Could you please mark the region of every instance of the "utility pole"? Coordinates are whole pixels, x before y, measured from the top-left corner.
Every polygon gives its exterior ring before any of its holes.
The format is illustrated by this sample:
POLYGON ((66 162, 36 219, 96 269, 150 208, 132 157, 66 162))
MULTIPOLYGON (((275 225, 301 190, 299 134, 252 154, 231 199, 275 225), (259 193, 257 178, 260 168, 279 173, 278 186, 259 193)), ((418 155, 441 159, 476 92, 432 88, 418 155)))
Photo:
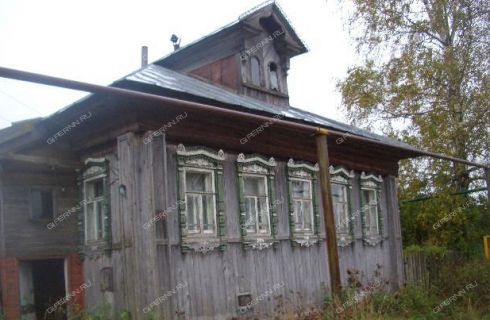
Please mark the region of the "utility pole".
POLYGON ((318 129, 316 137, 316 144, 320 178, 321 192, 321 196, 323 208, 323 213, 325 225, 327 250, 331 289, 334 302, 336 309, 339 305, 341 296, 341 282, 338 251, 332 201, 328 151, 328 144, 327 140, 328 130, 324 129, 318 129))

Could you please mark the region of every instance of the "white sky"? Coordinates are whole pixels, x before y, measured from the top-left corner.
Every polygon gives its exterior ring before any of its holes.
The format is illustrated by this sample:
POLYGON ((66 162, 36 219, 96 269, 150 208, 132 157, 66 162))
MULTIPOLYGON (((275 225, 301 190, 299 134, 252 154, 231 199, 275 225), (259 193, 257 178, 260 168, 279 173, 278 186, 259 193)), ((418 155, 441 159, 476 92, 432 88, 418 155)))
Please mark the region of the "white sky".
MULTIPOLYGON (((237 19, 240 14, 263 2, 262 0, 243 0, 239 1, 221 0, 192 1, 188 0, 169 1, 145 0, 132 1, 116 0, 45 0, 41 1, 13 0, 0 0, 0 66, 100 84, 107 84, 139 68, 141 45, 149 46, 149 62, 153 61, 173 51, 169 36, 174 33, 182 38, 183 46, 237 19)), ((354 48, 347 31, 337 0, 278 0, 299 35, 309 47, 309 52, 292 59, 288 80, 291 105, 335 119, 345 121, 340 109, 340 95, 336 88, 336 82, 345 76, 348 67, 357 61, 354 48)), ((37 85, 0 78, 0 128, 8 126, 14 121, 49 115, 84 95, 80 92, 37 85)))

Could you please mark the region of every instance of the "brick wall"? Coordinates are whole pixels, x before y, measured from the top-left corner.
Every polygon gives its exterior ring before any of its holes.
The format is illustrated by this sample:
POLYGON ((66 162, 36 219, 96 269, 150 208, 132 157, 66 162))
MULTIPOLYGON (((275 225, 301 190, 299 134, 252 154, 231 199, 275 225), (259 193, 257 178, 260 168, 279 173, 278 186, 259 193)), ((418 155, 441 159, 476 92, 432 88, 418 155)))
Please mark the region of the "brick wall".
POLYGON ((72 301, 73 306, 79 307, 83 309, 85 305, 84 304, 84 300, 85 290, 80 287, 84 284, 83 269, 83 265, 80 259, 78 254, 73 254, 68 257, 68 277, 69 285, 68 287, 70 291, 66 294, 75 293, 75 296, 72 301))
POLYGON ((16 258, 12 257, 2 257, 0 260, 0 283, 2 294, 2 302, 3 310, 7 320, 16 320, 20 319, 20 306, 19 277, 18 262, 16 258))

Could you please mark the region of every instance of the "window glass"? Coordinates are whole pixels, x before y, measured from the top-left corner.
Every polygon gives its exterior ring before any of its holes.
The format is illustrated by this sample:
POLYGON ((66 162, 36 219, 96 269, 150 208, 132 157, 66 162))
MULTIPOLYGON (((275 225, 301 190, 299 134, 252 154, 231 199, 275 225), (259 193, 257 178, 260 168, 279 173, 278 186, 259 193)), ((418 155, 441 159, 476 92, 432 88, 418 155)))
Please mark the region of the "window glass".
POLYGON ((215 196, 213 188, 213 174, 210 172, 199 172, 187 171, 185 176, 186 184, 186 188, 187 220, 187 224, 189 233, 215 233, 215 196))
POLYGON ((101 240, 103 239, 104 225, 104 219, 103 204, 105 197, 104 184, 104 180, 102 177, 97 179, 91 180, 85 182, 85 238, 87 242, 101 240))
POLYGON ((362 189, 362 198, 363 208, 365 215, 365 228, 368 234, 379 234, 378 206, 377 199, 377 191, 372 189, 362 189))
POLYGON ((273 90, 279 90, 279 85, 278 76, 277 65, 274 63, 270 63, 269 67, 270 81, 270 88, 273 90))
POLYGON ((347 186, 340 184, 335 184, 335 182, 332 186, 332 199, 335 216, 335 220, 338 233, 348 233, 349 229, 349 217, 347 191, 347 186))
POLYGON ((50 190, 43 190, 33 189, 30 193, 31 214, 33 219, 48 219, 52 218, 54 214, 53 201, 53 192, 50 190))
POLYGON ((313 207, 312 202, 311 181, 301 180, 292 180, 292 194, 294 210, 294 223, 296 231, 313 232, 313 207))
POLYGON ((270 224, 267 189, 267 178, 263 176, 243 176, 246 217, 245 225, 247 233, 251 233, 268 234, 270 231, 270 224))

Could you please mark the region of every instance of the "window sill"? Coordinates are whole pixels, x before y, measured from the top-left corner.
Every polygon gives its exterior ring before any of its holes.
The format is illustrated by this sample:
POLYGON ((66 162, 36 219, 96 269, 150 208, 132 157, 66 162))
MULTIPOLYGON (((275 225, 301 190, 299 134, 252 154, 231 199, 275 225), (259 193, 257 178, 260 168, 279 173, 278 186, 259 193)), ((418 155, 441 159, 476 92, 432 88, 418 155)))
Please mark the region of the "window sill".
POLYGON ((243 82, 242 85, 245 87, 265 93, 283 98, 289 99, 289 96, 279 91, 267 89, 268 88, 261 87, 248 83, 243 82))
POLYGON ((188 237, 185 242, 182 243, 182 251, 187 252, 192 251, 205 254, 215 250, 222 247, 224 245, 220 241, 216 236, 212 237, 207 237, 201 236, 199 237, 188 237))
POLYGON ((383 237, 380 235, 365 235, 363 238, 363 242, 368 245, 372 246, 376 246, 377 245, 383 241, 383 237))
POLYGON ((319 243, 320 237, 319 239, 318 235, 307 233, 295 233, 292 239, 291 240, 295 243, 300 245, 300 247, 309 247, 319 243))
POLYGON ((259 236, 254 235, 254 236, 243 237, 243 244, 245 249, 251 249, 260 250, 258 251, 272 247, 274 244, 274 240, 270 235, 264 236, 259 236))

